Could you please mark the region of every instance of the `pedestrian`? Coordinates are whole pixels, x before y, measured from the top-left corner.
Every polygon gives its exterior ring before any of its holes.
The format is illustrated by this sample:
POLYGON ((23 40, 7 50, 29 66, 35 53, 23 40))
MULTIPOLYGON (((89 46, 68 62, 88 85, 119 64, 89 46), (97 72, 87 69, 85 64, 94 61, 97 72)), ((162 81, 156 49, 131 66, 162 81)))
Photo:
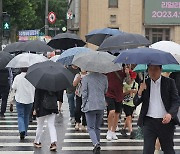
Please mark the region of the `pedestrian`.
POLYGON ((75 111, 75 130, 77 130, 77 131, 81 129, 82 131, 86 131, 86 124, 87 126, 86 122, 85 113, 84 114, 81 110, 82 102, 82 80, 88 73, 84 70, 81 69, 81 73, 80 71, 77 75, 76 73, 73 83, 73 86, 76 87, 75 96, 76 100, 75 111), (81 117, 82 119, 82 124, 80 127, 81 121, 81 117))
POLYGON ((106 94, 106 98, 108 114, 108 129, 106 137, 107 140, 117 140, 118 138, 115 133, 118 123, 120 114, 122 110, 123 92, 123 83, 126 76, 129 77, 129 69, 127 68, 122 68, 124 69, 116 72, 112 72, 107 74, 108 80, 108 90, 106 94))
POLYGON ((123 137, 127 137, 126 130, 127 127, 130 134, 130 139, 134 139, 135 137, 135 133, 133 132, 132 125, 132 119, 133 113, 135 109, 135 107, 133 103, 133 99, 138 90, 138 83, 136 82, 135 81, 137 75, 136 73, 131 71, 130 74, 130 79, 129 81, 124 83, 123 92, 124 96, 123 105, 123 110, 125 113, 126 118, 125 119, 125 123, 123 129, 122 128, 121 132, 123 136, 123 137))
POLYGON ((148 68, 148 73, 150 78, 148 79, 140 85, 138 92, 134 98, 134 103, 136 106, 142 102, 142 106, 139 118, 138 123, 139 126, 143 127, 144 139, 144 146, 143 153, 146 154, 154 154, 155 148, 155 143, 157 138, 159 138, 160 143, 161 147, 164 152, 164 154, 175 154, 174 147, 173 149, 174 144, 173 140, 174 136, 175 124, 179 124, 179 121, 177 117, 177 113, 179 108, 180 102, 180 98, 179 98, 177 89, 175 83, 176 82, 172 79, 161 76, 162 66, 160 65, 149 65, 148 68))
POLYGON ((21 73, 15 77, 12 85, 12 89, 15 91, 15 95, 16 107, 18 115, 18 127, 20 135, 20 139, 23 140, 27 134, 28 127, 29 123, 29 117, 34 100, 34 96, 35 90, 34 86, 25 78, 26 73, 28 68, 21 68, 21 73))
POLYGON ((43 128, 45 120, 47 120, 48 127, 50 135, 51 142, 50 149, 52 151, 56 151, 57 147, 57 135, 55 125, 55 117, 58 112, 58 108, 57 103, 59 94, 56 92, 47 91, 47 90, 36 89, 35 92, 34 110, 34 114, 36 114, 37 119, 37 123, 36 136, 34 142, 34 147, 39 148, 41 148, 42 147, 41 142, 42 141, 41 138, 43 132, 43 128))
POLYGON ((102 121, 104 111, 106 107, 105 96, 106 91, 107 93, 108 85, 108 81, 106 76, 102 74, 98 73, 94 73, 92 72, 88 74, 90 75, 85 76, 82 80, 82 112, 85 112, 85 114, 87 122, 87 128, 92 142, 94 147, 93 152, 95 154, 100 154, 100 128, 102 121))
MULTIPOLYGON (((71 124, 75 124, 75 93, 76 87, 72 86, 66 89, 66 91, 68 100, 69 108, 70 116, 70 120, 71 124)), ((80 72, 77 66, 71 65, 72 66, 68 66, 67 68, 74 76, 78 73, 80 72)))
POLYGON ((0 117, 2 118, 6 116, 4 115, 6 111, 8 97, 11 85, 12 85, 13 76, 11 70, 6 68, 5 69, 1 69, 0 72, 0 98, 2 98, 1 106, 0 117))

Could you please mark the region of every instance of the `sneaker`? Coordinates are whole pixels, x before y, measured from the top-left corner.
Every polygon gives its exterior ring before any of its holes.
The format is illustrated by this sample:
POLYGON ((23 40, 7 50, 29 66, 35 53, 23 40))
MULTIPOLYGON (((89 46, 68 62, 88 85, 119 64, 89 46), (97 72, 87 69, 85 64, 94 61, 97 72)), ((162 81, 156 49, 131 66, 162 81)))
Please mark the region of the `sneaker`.
POLYGON ((110 141, 112 140, 112 132, 109 130, 108 130, 106 138, 109 142, 110 141))
POLYGON ((135 133, 132 131, 130 134, 130 139, 135 139, 135 133))
POLYGON ((118 140, 118 137, 117 137, 115 132, 112 132, 112 140, 118 140))
POLYGON ((55 142, 54 142, 52 143, 51 143, 50 147, 50 151, 56 151, 57 147, 55 142))
POLYGON ((86 128, 83 124, 81 127, 81 131, 86 132, 86 128))
POLYGON ((34 147, 37 148, 41 148, 42 147, 41 143, 33 143, 34 147))
POLYGON ((25 131, 21 131, 23 132, 20 132, 20 138, 22 141, 25 137, 25 131))
POLYGON ((78 123, 76 123, 75 128, 76 131, 78 131, 80 127, 80 124, 78 123))
POLYGON ((93 150, 93 154, 100 154, 100 152, 101 148, 99 143, 95 145, 93 150))
POLYGON ((160 154, 160 150, 155 150, 154 154, 160 154))
POLYGON ((126 131, 127 130, 123 129, 119 132, 121 133, 123 137, 127 137, 126 131))
POLYGON ((120 131, 120 129, 117 125, 116 130, 116 131, 120 131))
POLYGON ((72 117, 70 119, 71 124, 74 125, 75 123, 75 119, 76 118, 72 117))

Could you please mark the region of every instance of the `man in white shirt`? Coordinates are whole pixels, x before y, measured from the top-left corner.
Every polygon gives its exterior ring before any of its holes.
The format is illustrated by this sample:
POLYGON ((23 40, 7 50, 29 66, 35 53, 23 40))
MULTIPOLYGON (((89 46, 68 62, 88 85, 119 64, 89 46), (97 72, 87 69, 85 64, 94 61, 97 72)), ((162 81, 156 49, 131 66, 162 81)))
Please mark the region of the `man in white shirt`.
POLYGON ((149 65, 148 68, 148 73, 150 78, 145 81, 145 82, 141 84, 139 90, 134 99, 134 103, 137 107, 141 102, 142 104, 141 112, 138 121, 138 125, 142 127, 143 128, 144 136, 144 148, 143 153, 146 154, 154 154, 155 146, 155 142, 158 137, 163 151, 164 151, 164 154, 175 154, 175 152, 173 148, 174 144, 173 141, 175 125, 180 123, 177 117, 177 114, 180 103, 180 99, 178 95, 178 93, 174 80, 172 79, 161 76, 162 66, 160 65, 149 65))

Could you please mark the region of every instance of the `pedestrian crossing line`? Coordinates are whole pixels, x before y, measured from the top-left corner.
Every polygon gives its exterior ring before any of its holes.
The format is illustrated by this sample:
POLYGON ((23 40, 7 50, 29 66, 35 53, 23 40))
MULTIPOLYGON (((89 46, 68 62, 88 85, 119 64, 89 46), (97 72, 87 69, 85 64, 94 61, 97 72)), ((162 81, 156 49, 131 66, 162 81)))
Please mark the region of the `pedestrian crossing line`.
MULTIPOLYGON (((0 128, 4 128, 8 127, 9 128, 18 127, 18 125, 0 125, 0 128)), ((30 125, 27 127, 32 128, 36 128, 38 126, 34 125, 30 125)))
MULTIPOLYGON (((124 125, 126 123, 122 122, 121 121, 120 125, 124 125)), ((137 122, 133 122, 132 125, 137 125, 137 122)), ((108 125, 108 123, 106 122, 104 122, 103 125, 108 125)), ((68 126, 71 126, 73 124, 69 123, 68 122, 68 126)), ((73 125, 75 125, 74 123, 73 125)))
MULTIPOLYGON (((10 135, 12 136, 0 136, 0 139, 19 139, 19 136, 14 136, 10 135)), ((35 137, 33 136, 27 136, 24 138, 29 139, 35 139, 35 137)))
MULTIPOLYGON (((0 130, 0 133, 8 133, 6 134, 11 133, 19 133, 19 130, 0 130)), ((37 131, 35 130, 30 130, 29 128, 28 133, 35 133, 37 131)))
MULTIPOLYGON (((0 143, 0 146, 7 147, 12 146, 10 147, 20 146, 24 146, 22 147, 27 146, 31 146, 32 148, 33 144, 34 143, 0 143)), ((0 151, 0 153, 1 153, 1 152, 0 151)))
MULTIPOLYGON (((140 151, 138 150, 143 150, 143 146, 101 146, 101 151, 122 151, 129 150, 133 151, 137 150, 140 151)), ((93 149, 93 147, 91 146, 85 146, 81 147, 77 146, 72 146, 70 147, 62 147, 62 150, 65 151, 92 151, 93 149)), ((180 150, 180 146, 174 146, 175 151, 176 150, 180 150)))
POLYGON ((1 151, 0 153, 3 154, 13 154, 11 153, 16 154, 34 154, 34 151, 1 151))
MULTIPOLYGON (((72 133, 65 133, 65 136, 87 136, 88 135, 89 137, 89 133, 79 132, 78 133, 76 132, 72 133)), ((108 134, 106 133, 100 133, 101 136, 105 136, 108 134)), ((174 135, 180 135, 180 132, 175 132, 174 135)), ((117 132, 116 135, 120 135, 122 134, 117 132)))

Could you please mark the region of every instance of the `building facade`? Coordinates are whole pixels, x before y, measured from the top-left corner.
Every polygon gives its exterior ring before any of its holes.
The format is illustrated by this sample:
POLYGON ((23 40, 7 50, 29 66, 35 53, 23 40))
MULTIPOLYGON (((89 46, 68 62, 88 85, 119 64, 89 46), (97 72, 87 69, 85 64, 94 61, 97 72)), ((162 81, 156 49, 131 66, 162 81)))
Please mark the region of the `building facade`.
POLYGON ((69 0, 69 8, 68 12, 72 13, 72 18, 68 18, 68 30, 72 31, 80 35, 81 38, 85 40, 85 35, 91 31, 95 29, 108 27, 111 28, 115 28, 127 32, 136 33, 141 34, 147 37, 152 43, 163 40, 171 40, 180 44, 180 0, 121 0, 69 0))

